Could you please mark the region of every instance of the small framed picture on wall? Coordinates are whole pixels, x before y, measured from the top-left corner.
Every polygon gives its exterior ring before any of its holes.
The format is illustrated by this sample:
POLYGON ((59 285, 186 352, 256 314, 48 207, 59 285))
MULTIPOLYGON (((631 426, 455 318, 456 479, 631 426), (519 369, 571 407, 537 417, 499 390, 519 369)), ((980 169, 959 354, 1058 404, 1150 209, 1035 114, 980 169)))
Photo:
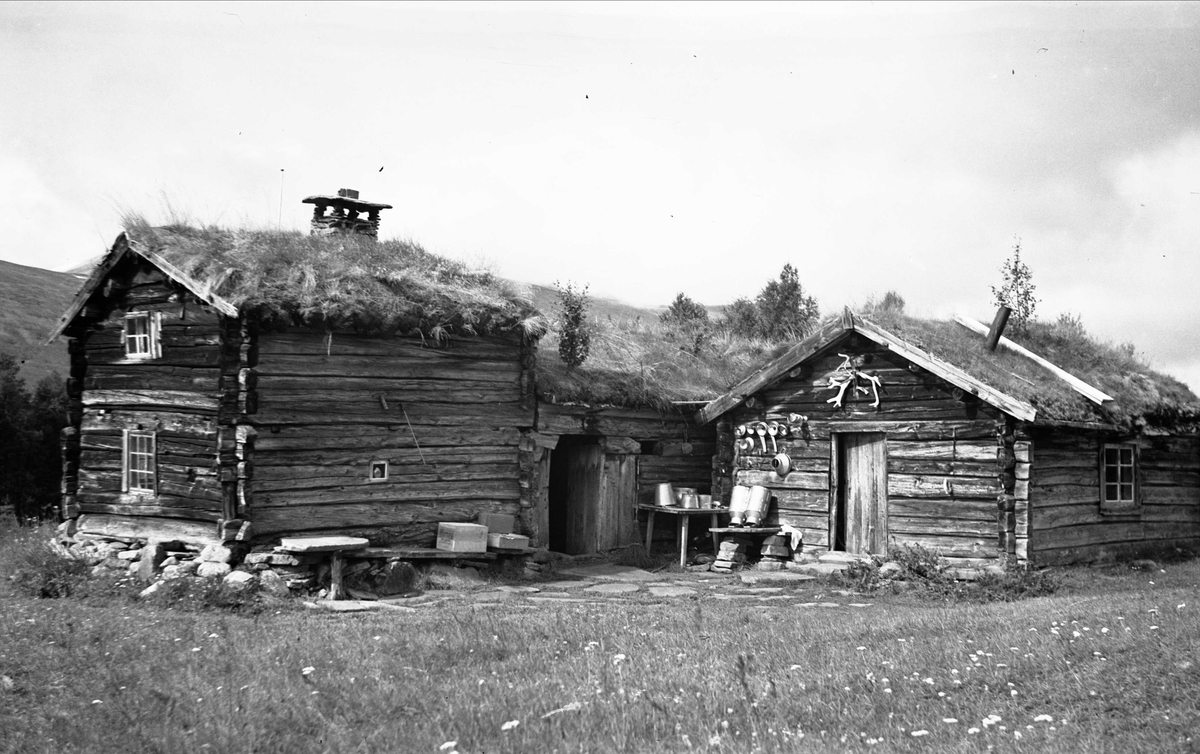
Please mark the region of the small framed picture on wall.
POLYGON ((372 461, 370 465, 370 472, 369 481, 384 481, 388 479, 388 461, 372 461))

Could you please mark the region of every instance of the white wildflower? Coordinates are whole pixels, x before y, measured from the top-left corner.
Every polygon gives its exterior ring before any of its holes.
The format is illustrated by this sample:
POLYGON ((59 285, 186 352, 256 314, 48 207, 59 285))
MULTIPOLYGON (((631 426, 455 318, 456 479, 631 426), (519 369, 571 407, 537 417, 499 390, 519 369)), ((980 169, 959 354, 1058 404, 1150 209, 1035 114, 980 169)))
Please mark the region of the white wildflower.
POLYGON ((520 720, 512 720, 504 723, 501 727, 501 731, 509 731, 516 728, 520 724, 520 720))
POLYGON ((444 751, 455 748, 457 744, 456 740, 444 742, 439 748, 439 750, 444 751))

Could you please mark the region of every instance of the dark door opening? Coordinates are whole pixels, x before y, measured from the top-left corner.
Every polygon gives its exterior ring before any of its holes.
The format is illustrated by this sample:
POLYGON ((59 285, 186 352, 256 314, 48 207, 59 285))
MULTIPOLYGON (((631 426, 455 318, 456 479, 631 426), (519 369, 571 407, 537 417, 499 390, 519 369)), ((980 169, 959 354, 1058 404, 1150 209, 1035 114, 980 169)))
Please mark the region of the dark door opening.
POLYGON ((557 445, 551 453, 548 495, 549 501, 549 545, 551 550, 573 555, 597 552, 597 524, 601 483, 604 461, 603 451, 596 436, 565 435, 560 437, 557 445))

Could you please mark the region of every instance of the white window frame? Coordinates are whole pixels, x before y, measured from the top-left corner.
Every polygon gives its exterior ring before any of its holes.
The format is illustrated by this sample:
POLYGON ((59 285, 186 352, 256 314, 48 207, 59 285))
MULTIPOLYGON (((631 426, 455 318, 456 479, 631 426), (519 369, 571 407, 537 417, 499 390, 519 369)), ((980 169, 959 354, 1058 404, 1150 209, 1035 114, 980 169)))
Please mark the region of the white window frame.
POLYGON ((161 358, 161 312, 133 312, 125 315, 123 334, 124 349, 127 358, 140 360, 161 358), (145 333, 136 332, 140 323, 144 323, 145 333))
POLYGON ((122 491, 138 495, 157 495, 157 468, 156 433, 152 431, 124 430, 123 435, 122 462, 122 491))
POLYGON ((1139 449, 1135 443, 1102 443, 1100 455, 1100 509, 1102 513, 1136 513, 1140 507, 1139 462, 1139 449))

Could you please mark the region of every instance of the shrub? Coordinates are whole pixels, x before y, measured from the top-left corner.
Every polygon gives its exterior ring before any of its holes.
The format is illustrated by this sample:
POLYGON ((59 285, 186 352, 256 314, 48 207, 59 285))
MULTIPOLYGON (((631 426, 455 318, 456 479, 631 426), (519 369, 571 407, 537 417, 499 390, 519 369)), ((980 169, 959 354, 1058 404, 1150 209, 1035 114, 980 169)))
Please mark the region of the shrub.
POLYGON ((707 309, 681 292, 664 313, 660 315, 660 320, 667 328, 670 336, 682 342, 681 349, 698 355, 711 338, 712 328, 707 309))
POLYGON ((83 559, 72 555, 63 548, 39 535, 45 533, 35 529, 35 535, 9 541, 10 552, 6 558, 13 570, 10 578, 18 591, 28 596, 43 598, 56 598, 67 597, 80 592, 88 578, 88 565, 83 559))
POLYGON ((278 609, 281 605, 290 604, 287 600, 275 597, 266 592, 255 582, 248 586, 235 587, 214 579, 198 578, 179 578, 161 582, 157 591, 152 596, 153 601, 168 607, 193 612, 212 610, 255 615, 269 609, 278 609))
POLYGON ((897 563, 902 568, 902 578, 909 579, 915 578, 926 581, 937 581, 943 579, 947 565, 945 560, 936 551, 928 549, 918 544, 906 544, 900 545, 893 544, 889 547, 888 556, 889 560, 897 563))
POLYGON ((585 362, 590 352, 591 333, 586 319, 589 300, 587 295, 588 287, 578 288, 572 283, 568 283, 564 286, 555 281, 555 285, 558 290, 559 298, 560 317, 559 321, 560 337, 558 349, 560 357, 568 369, 575 369, 585 362))
POLYGON ((1030 325, 1035 319, 1035 312, 1038 299, 1033 295, 1036 287, 1032 282, 1032 273, 1028 266, 1022 262, 1020 257, 1021 247, 1017 238, 1012 256, 1000 267, 1004 282, 1000 288, 992 287, 993 295, 997 306, 1006 305, 1011 309, 1010 323, 1015 333, 1025 333, 1030 325))
POLYGON ((806 295, 797 271, 790 263, 784 265, 777 280, 770 280, 753 301, 743 298, 736 300, 726 308, 721 325, 730 332, 746 337, 759 337, 774 341, 796 340, 810 333, 816 325, 819 317, 819 308, 815 297, 806 295))

